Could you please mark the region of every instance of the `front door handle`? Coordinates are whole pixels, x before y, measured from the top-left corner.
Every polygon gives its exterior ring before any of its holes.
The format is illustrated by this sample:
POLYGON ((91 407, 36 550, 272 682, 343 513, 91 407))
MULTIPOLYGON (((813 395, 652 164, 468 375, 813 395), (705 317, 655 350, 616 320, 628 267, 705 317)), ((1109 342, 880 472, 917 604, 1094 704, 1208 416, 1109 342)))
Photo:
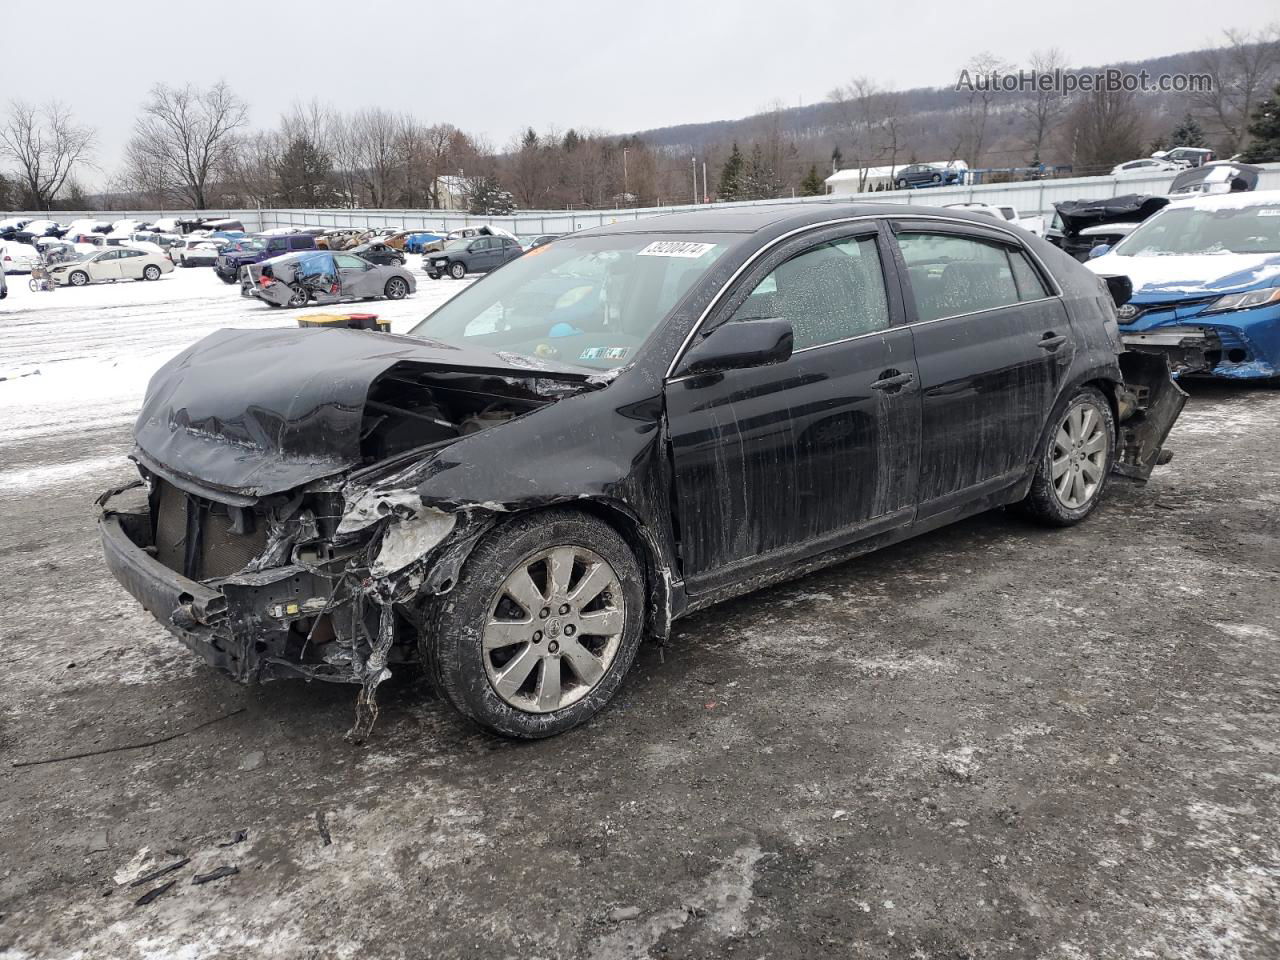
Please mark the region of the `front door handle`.
POLYGON ((1062 347, 1066 342, 1067 338, 1061 335, 1055 335, 1051 332, 1045 334, 1039 342, 1039 347, 1051 352, 1055 351, 1062 347))
POLYGON ((915 379, 911 373, 902 373, 896 370, 891 369, 882 372, 879 379, 873 382, 870 386, 874 389, 890 393, 896 393, 915 379))

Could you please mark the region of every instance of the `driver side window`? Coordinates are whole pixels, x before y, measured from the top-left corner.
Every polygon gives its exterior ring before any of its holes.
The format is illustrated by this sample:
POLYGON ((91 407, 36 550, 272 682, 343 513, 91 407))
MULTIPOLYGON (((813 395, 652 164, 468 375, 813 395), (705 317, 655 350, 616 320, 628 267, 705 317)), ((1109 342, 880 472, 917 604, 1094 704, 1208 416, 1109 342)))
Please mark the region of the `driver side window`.
POLYGON ((886 329, 891 326, 882 268, 875 236, 828 242, 800 253, 781 264, 760 281, 731 317, 730 322, 747 319, 784 318, 792 323, 795 350, 819 346, 886 329))

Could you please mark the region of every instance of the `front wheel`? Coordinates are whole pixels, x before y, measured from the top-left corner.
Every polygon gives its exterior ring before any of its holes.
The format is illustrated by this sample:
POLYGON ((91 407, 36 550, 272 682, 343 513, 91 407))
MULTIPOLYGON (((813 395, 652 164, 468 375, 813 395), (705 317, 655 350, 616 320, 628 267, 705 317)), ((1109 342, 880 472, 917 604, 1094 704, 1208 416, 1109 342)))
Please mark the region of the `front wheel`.
POLYGON ((1082 521, 1096 508, 1107 483, 1114 459, 1115 423, 1110 404, 1102 393, 1094 387, 1082 387, 1050 423, 1049 434, 1042 442, 1036 473, 1023 507, 1035 519, 1053 526, 1070 526, 1082 521))
POLYGON ((592 516, 571 511, 550 511, 517 518, 488 533, 469 557, 454 588, 443 599, 421 642, 422 656, 440 693, 459 711, 486 728, 504 736, 531 739, 557 734, 583 723, 601 709, 615 693, 634 658, 641 639, 644 616, 643 575, 631 550, 613 528, 592 516))
POLYGON ((83 271, 73 271, 69 277, 69 283, 73 286, 82 286, 88 284, 90 279, 87 273, 83 271))
POLYGON ((942 182, 942 176, 939 174, 934 174, 931 178, 933 183, 937 184, 942 182))
POLYGON ((405 280, 399 277, 393 277, 387 281, 384 290, 384 295, 389 300, 401 300, 408 294, 408 286, 405 280))
POLYGON ((233 284, 237 281, 237 277, 233 274, 229 276, 221 272, 217 272, 218 277, 227 284, 233 284))
POLYGON ((433 280, 437 280, 441 278, 441 274, 438 272, 428 272, 427 275, 429 279, 433 280))
POLYGON ((453 262, 448 269, 449 274, 453 279, 460 280, 464 278, 466 274, 466 266, 461 262, 453 262))

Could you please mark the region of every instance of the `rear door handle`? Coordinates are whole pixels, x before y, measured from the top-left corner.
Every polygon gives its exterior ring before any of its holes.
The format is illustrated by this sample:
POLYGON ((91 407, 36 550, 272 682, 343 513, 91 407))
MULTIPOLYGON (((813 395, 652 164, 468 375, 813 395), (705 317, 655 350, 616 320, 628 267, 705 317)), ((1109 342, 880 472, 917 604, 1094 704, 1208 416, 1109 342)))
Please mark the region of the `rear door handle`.
POLYGON ((1065 336, 1046 333, 1038 343, 1041 348, 1052 352, 1057 350, 1065 344, 1067 339, 1065 336))
POLYGON ((896 393, 915 379, 911 373, 902 373, 891 369, 882 372, 880 379, 873 382, 870 386, 874 389, 890 393, 896 393))

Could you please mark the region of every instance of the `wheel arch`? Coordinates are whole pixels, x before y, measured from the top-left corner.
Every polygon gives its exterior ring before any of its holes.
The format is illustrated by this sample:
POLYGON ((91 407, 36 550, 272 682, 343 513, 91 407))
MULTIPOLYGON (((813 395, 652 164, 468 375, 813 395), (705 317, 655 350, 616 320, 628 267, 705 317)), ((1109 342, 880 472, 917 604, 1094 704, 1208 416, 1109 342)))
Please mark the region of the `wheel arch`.
POLYGON ((576 511, 590 515, 608 525, 621 536, 636 557, 645 578, 642 588, 646 599, 645 629, 653 636, 664 639, 670 635, 672 619, 673 588, 670 566, 663 561, 661 549, 644 521, 631 510, 618 502, 596 497, 586 497, 570 500, 562 500, 490 515, 489 521, 455 544, 446 548, 424 580, 423 587, 426 592, 439 596, 448 592, 443 586, 456 581, 458 573, 468 561, 480 539, 494 529, 515 519, 551 511, 576 511))

